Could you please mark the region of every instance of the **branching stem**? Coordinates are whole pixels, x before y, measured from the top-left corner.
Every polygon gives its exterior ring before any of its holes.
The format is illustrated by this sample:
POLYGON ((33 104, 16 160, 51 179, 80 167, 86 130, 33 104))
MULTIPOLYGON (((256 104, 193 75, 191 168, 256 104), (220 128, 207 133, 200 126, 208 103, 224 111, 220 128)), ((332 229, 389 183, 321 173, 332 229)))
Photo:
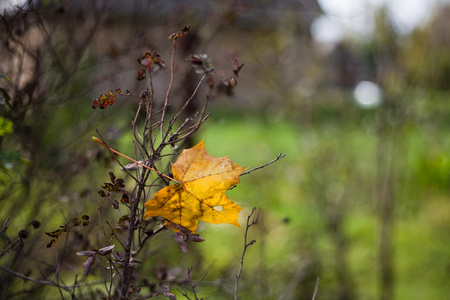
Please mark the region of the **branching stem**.
POLYGON ((14 271, 5 267, 1 266, 0 265, 0 269, 11 274, 24 280, 24 281, 28 281, 36 283, 40 285, 47 285, 57 287, 64 290, 69 292, 77 288, 88 286, 96 285, 98 284, 102 284, 106 281, 99 281, 80 284, 82 283, 80 283, 68 286, 59 284, 53 281, 47 280, 41 280, 30 277, 14 271))
POLYGON ((235 292, 234 299, 237 300, 238 298, 238 291, 239 283, 241 276, 243 268, 244 261, 244 257, 248 247, 256 243, 256 240, 252 240, 251 242, 247 242, 248 238, 248 232, 250 227, 256 224, 257 224, 260 214, 260 210, 258 210, 258 213, 256 217, 250 222, 250 220, 256 209, 256 207, 254 207, 251 212, 247 218, 246 229, 244 237, 244 247, 241 258, 240 262, 240 266, 237 276, 236 274, 235 292))
POLYGON ((152 168, 129 157, 113 149, 106 145, 106 144, 96 137, 92 137, 92 140, 97 142, 112 152, 121 156, 151 171, 155 172, 159 175, 166 178, 167 179, 175 182, 176 183, 181 183, 171 177, 157 170, 152 168))

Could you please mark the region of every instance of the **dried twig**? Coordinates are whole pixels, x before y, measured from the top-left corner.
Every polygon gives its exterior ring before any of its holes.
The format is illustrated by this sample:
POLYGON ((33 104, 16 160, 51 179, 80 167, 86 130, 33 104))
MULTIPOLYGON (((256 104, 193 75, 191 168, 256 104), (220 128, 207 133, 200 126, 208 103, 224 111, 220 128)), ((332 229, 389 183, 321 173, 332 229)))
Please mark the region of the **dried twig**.
POLYGON ((48 280, 41 280, 30 277, 2 266, 0 266, 0 269, 11 274, 24 280, 36 283, 40 285, 45 285, 57 287, 66 291, 71 292, 73 289, 88 286, 96 285, 100 284, 104 284, 105 281, 99 281, 84 283, 79 283, 68 286, 66 285, 57 284, 56 282, 48 280))
POLYGON ((193 268, 191 267, 189 268, 188 269, 188 276, 190 285, 192 289, 192 291, 196 300, 198 300, 196 292, 196 290, 195 290, 198 284, 203 280, 207 273, 206 271, 202 276, 195 284, 192 282, 191 273, 193 268))
MULTIPOLYGON (((141 166, 151 171, 155 172, 159 175, 165 177, 165 178, 178 183, 178 181, 177 181, 169 176, 168 176, 157 170, 150 167, 131 158, 113 149, 108 146, 102 141, 99 139, 95 137, 91 138, 106 148, 110 151, 123 157, 135 163, 136 164, 141 166)), ((126 170, 126 168, 121 164, 120 164, 123 170, 126 170)), ((131 176, 134 178, 131 174, 130 176, 131 176)))
POLYGON ((259 208, 257 216, 253 219, 251 223, 250 224, 250 220, 252 216, 256 209, 256 207, 254 207, 251 212, 247 219, 245 235, 244 236, 244 247, 241 258, 240 262, 240 266, 238 274, 236 275, 235 292, 234 299, 237 300, 238 288, 243 268, 244 261, 244 257, 248 247, 256 243, 256 240, 252 240, 251 242, 247 242, 249 228, 254 225, 257 224, 260 214, 260 210, 259 208))
POLYGON ((265 167, 273 163, 286 156, 286 154, 284 154, 280 153, 275 159, 265 164, 249 170, 242 173, 241 174, 240 176, 242 176, 250 173, 257 170, 265 167))
MULTIPOLYGON (((265 164, 254 168, 244 172, 239 175, 242 176, 250 173, 257 170, 265 167, 273 163, 286 156, 286 154, 284 154, 280 153, 275 159, 265 164)), ((229 190, 233 189, 237 186, 236 185, 229 187, 229 190)))
POLYGON ((1 233, 7 230, 9 227, 10 220, 11 216, 10 215, 4 223, 3 227, 0 231, 0 233, 1 233))
POLYGON ((321 279, 319 276, 316 281, 316 283, 313 295, 312 300, 315 300, 317 294, 319 283, 321 279))
MULTIPOLYGON (((186 138, 197 130, 206 119, 205 112, 209 95, 201 112, 200 117, 196 124, 188 129, 187 133, 182 132, 176 141, 170 139, 173 135, 172 128, 180 115, 198 92, 200 87, 206 76, 206 74, 201 78, 197 86, 189 98, 171 120, 168 120, 166 115, 167 109, 170 105, 169 101, 170 95, 174 81, 174 72, 175 66, 174 61, 176 46, 174 41, 171 62, 170 80, 163 106, 157 113, 153 113, 154 97, 152 73, 150 69, 146 67, 147 88, 141 98, 145 99, 147 110, 142 112, 146 114, 145 122, 140 134, 137 131, 137 127, 136 122, 138 118, 137 113, 134 119, 132 125, 135 142, 144 163, 135 160, 111 148, 101 139, 93 138, 110 151, 132 161, 137 165, 143 167, 136 183, 136 192, 133 192, 134 200, 131 210, 130 226, 126 243, 124 248, 125 252, 125 261, 122 279, 121 294, 121 299, 126 299, 130 290, 131 282, 131 273, 129 264, 129 260, 133 254, 137 253, 142 249, 146 240, 165 227, 161 227, 155 232, 142 238, 140 229, 138 236, 139 243, 136 250, 132 251, 134 231, 139 229, 135 223, 138 216, 143 217, 143 208, 139 207, 142 205, 145 193, 145 189, 157 186, 154 180, 150 185, 147 185, 147 181, 151 172, 145 172, 148 170, 156 172, 166 185, 171 182, 180 183, 171 177, 157 170, 155 166, 155 162, 161 159, 163 150, 168 146, 186 138), (156 139, 155 133, 159 131, 161 137, 160 145, 155 145, 156 139), (158 120, 152 120, 160 112, 162 117, 158 120)), ((187 120, 181 126, 178 132, 187 125, 187 120)), ((189 116, 189 120, 194 119, 189 116)))
MULTIPOLYGON (((203 280, 207 273, 206 271, 198 281, 194 284, 192 281, 191 275, 193 268, 194 267, 191 267, 187 269, 187 273, 189 284, 191 288, 191 290, 196 300, 199 300, 196 293, 196 288, 199 283, 203 280)), ((178 289, 183 296, 187 299, 191 299, 189 298, 187 290, 186 285, 184 285, 184 292, 183 292, 178 289)), ((200 300, 203 299, 202 297, 200 300)))
MULTIPOLYGON (((161 123, 163 124, 165 119, 165 115, 167 108, 169 105, 169 100, 170 92, 171 92, 174 81, 174 73, 175 64, 174 62, 177 43, 177 39, 174 39, 173 42, 172 54, 171 59, 171 68, 169 86, 167 90, 161 118, 161 123)), ((161 126, 160 129, 161 138, 163 141, 164 137, 163 130, 163 126, 161 126)))

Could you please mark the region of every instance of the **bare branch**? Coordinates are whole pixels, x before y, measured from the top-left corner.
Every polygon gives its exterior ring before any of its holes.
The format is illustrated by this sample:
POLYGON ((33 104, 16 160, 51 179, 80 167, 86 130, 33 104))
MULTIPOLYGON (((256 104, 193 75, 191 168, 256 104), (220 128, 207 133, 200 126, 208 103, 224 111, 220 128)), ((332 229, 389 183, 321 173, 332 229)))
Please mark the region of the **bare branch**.
POLYGON ((260 214, 260 210, 259 208, 258 213, 256 217, 255 216, 251 223, 250 220, 256 209, 256 207, 255 206, 250 214, 247 218, 246 229, 244 237, 244 247, 241 258, 240 263, 240 267, 237 275, 236 276, 235 290, 234 299, 237 300, 239 282, 241 278, 243 267, 244 261, 244 257, 248 247, 256 243, 256 239, 249 242, 247 242, 249 228, 254 225, 257 224, 260 214))
MULTIPOLYGON (((114 153, 124 156, 123 154, 119 154, 116 150, 113 149, 108 146, 103 138, 100 133, 98 129, 96 131, 99 136, 100 136, 101 140, 94 140, 98 142, 106 148, 112 153, 114 153)), ((123 164, 114 156, 114 158, 116 161, 127 174, 136 181, 138 181, 132 174, 128 172, 123 164)), ((129 158, 127 157, 125 156, 125 158, 129 158)))
POLYGON ((30 281, 36 283, 40 285, 45 285, 57 287, 66 291, 71 292, 73 289, 88 286, 96 285, 100 284, 104 284, 105 281, 98 281, 80 284, 81 283, 70 285, 71 286, 57 284, 56 282, 48 280, 41 280, 30 277, 14 271, 5 267, 1 266, 0 265, 0 269, 26 281, 30 281))
POLYGON ((280 153, 275 159, 265 164, 249 170, 242 173, 241 174, 240 176, 246 175, 252 172, 265 167, 273 163, 286 156, 286 154, 284 154, 280 153))
MULTIPOLYGON (((196 300, 198 300, 198 299, 195 288, 196 288, 197 284, 201 281, 201 279, 195 284, 193 284, 191 276, 191 273, 193 269, 194 268, 190 267, 187 272, 189 283, 191 287, 193 293, 196 300)), ((206 276, 206 273, 205 274, 206 276)))
POLYGON ((3 227, 0 231, 0 233, 1 233, 7 230, 8 229, 11 216, 10 215, 4 223, 3 227))
POLYGON ((315 287, 313 295, 312 300, 315 300, 317 294, 319 283, 321 279, 319 276, 316 281, 315 287))
MULTIPOLYGON (((167 90, 167 91, 163 108, 162 112, 161 121, 162 125, 164 123, 165 115, 168 105, 170 93, 171 92, 174 80, 174 70, 175 66, 174 62, 176 49, 177 43, 177 39, 173 39, 173 46, 171 60, 171 68, 169 86, 167 90)), ((161 126, 160 129, 161 139, 164 140, 163 133, 163 126, 161 126)))
MULTIPOLYGON (((95 138, 94 140, 98 142, 108 149, 108 150, 125 158, 151 171, 155 172, 159 175, 165 177, 165 178, 178 183, 178 181, 168 176, 157 170, 150 167, 131 158, 113 149, 106 145, 107 144, 103 141, 95 138)), ((124 171, 125 170, 126 170, 125 166, 124 166, 117 160, 124 171)), ((140 181, 138 180, 128 172, 127 171, 128 174, 138 182, 140 181)))

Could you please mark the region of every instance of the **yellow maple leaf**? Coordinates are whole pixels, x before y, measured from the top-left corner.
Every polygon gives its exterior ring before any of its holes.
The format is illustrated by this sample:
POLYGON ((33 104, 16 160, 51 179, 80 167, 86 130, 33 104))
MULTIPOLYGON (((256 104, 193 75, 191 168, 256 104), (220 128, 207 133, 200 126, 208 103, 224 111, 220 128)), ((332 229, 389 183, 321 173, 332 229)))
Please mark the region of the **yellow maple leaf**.
POLYGON ((233 224, 239 227, 238 218, 238 214, 242 208, 229 199, 224 193, 231 187, 239 183, 239 176, 246 168, 232 162, 228 156, 219 158, 209 155, 204 146, 204 139, 199 144, 189 149, 184 150, 176 162, 172 164, 173 176, 177 183, 166 187, 156 193, 152 199, 145 203, 146 211, 144 218, 160 216, 173 223, 184 227, 195 233, 198 224, 198 220, 216 224, 225 223, 233 224))

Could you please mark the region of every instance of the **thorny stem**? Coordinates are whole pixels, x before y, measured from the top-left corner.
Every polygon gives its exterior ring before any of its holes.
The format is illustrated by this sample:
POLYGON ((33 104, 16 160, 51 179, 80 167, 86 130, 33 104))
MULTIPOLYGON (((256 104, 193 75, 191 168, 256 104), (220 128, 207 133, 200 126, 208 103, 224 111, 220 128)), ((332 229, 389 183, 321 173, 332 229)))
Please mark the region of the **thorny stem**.
POLYGON ((235 290, 235 294, 234 299, 237 300, 238 288, 243 268, 244 261, 244 257, 248 247, 256 243, 256 240, 252 240, 252 241, 248 243, 247 241, 249 228, 257 223, 260 215, 260 208, 258 211, 258 215, 253 219, 251 223, 250 224, 250 219, 257 208, 255 206, 247 218, 246 229, 244 237, 244 247, 241 258, 240 262, 240 266, 238 274, 236 276, 235 290))

